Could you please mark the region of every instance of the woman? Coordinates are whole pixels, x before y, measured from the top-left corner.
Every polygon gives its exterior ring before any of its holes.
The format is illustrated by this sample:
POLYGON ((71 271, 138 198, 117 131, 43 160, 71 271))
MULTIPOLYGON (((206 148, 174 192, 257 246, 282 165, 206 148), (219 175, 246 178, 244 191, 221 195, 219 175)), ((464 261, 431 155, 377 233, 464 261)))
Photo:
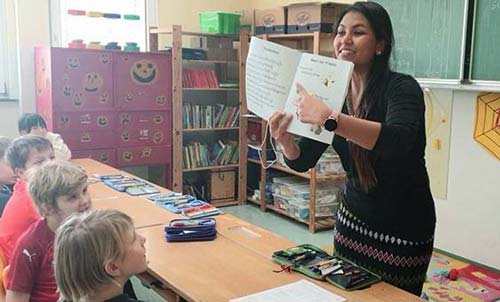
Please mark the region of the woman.
MULTIPOLYGON (((332 144, 339 155, 347 174, 346 197, 337 214, 337 224, 334 233, 335 253, 347 258, 380 275, 385 281, 420 296, 432 252, 435 224, 435 210, 424 159, 424 151, 426 143, 424 113, 425 109, 422 90, 412 77, 390 71, 389 60, 394 43, 391 21, 384 7, 372 2, 357 2, 348 8, 341 17, 334 40, 334 53, 337 59, 354 62, 354 68, 348 96, 341 112, 334 112, 323 102, 312 96, 306 91, 307 87, 297 86, 300 97, 296 102, 297 108, 296 115, 304 123, 324 125, 325 129, 336 132, 332 144)), ((305 171, 314 166, 328 145, 302 137, 298 143, 286 130, 293 116, 283 112, 276 112, 269 120, 271 134, 282 147, 288 165, 294 170, 305 171)))

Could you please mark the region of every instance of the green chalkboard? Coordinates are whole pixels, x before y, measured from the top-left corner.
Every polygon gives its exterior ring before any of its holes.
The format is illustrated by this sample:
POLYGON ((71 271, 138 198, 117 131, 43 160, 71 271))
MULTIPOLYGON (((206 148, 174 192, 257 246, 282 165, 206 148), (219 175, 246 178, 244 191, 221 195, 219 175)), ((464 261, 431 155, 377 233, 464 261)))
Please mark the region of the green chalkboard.
POLYGON ((472 58, 471 73, 471 80, 476 81, 500 81, 500 0, 476 0, 475 9, 472 58))
POLYGON ((453 80, 462 80, 462 74, 465 31, 465 20, 467 0, 375 0, 388 11, 393 25, 395 40, 394 57, 392 61, 392 66, 394 70, 412 75, 417 78, 426 79, 453 80))

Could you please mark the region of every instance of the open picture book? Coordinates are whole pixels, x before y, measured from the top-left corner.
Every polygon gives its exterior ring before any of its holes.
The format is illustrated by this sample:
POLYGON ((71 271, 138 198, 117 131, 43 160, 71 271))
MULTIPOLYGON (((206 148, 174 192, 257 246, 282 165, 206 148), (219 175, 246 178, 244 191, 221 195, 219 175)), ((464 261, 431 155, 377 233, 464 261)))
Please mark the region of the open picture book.
POLYGON ((300 122, 295 114, 296 110, 294 103, 299 97, 296 87, 298 82, 312 95, 326 102, 331 109, 340 112, 347 94, 353 67, 351 62, 338 60, 328 57, 300 52, 296 50, 254 37, 252 36, 246 64, 246 93, 248 109, 253 113, 267 121, 275 111, 284 111, 292 113, 294 117, 289 127, 288 132, 326 143, 331 144, 334 134, 324 129, 322 125, 313 125, 300 122))

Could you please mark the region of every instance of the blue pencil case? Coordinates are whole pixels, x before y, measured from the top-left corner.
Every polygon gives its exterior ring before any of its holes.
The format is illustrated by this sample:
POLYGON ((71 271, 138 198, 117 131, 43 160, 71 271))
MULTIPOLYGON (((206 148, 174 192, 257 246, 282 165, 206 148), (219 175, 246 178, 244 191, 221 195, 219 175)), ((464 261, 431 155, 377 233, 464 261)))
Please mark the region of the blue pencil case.
POLYGON ((213 218, 206 218, 202 219, 174 219, 170 221, 168 225, 164 227, 165 235, 165 239, 169 242, 196 241, 205 241, 214 240, 216 236, 216 220, 213 218))

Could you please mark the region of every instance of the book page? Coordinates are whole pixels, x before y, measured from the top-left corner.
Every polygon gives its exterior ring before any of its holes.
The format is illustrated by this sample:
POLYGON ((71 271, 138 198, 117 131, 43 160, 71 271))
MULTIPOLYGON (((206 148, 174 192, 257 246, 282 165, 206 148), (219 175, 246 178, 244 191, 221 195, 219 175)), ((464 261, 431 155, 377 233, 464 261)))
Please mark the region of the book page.
POLYGON ((345 301, 345 298, 344 298, 326 290, 309 281, 302 279, 302 280, 282 286, 243 297, 229 300, 232 302, 263 302, 261 301, 270 302, 301 302, 305 301, 312 302, 338 302, 345 301))
POLYGON ((301 57, 301 53, 295 50, 267 41, 252 36, 247 58, 246 67, 246 94, 248 109, 252 112, 266 120, 276 111, 283 110, 285 104, 291 87, 298 63, 301 57))
POLYGON ((301 59, 289 93, 288 99, 284 110, 293 114, 294 118, 289 126, 288 131, 292 133, 326 143, 331 144, 334 134, 326 130, 320 125, 313 125, 300 122, 295 115, 296 109, 294 103, 299 97, 296 88, 296 83, 300 83, 306 90, 310 94, 326 102, 331 109, 340 112, 347 94, 353 66, 352 62, 338 60, 328 57, 304 53, 301 59))

